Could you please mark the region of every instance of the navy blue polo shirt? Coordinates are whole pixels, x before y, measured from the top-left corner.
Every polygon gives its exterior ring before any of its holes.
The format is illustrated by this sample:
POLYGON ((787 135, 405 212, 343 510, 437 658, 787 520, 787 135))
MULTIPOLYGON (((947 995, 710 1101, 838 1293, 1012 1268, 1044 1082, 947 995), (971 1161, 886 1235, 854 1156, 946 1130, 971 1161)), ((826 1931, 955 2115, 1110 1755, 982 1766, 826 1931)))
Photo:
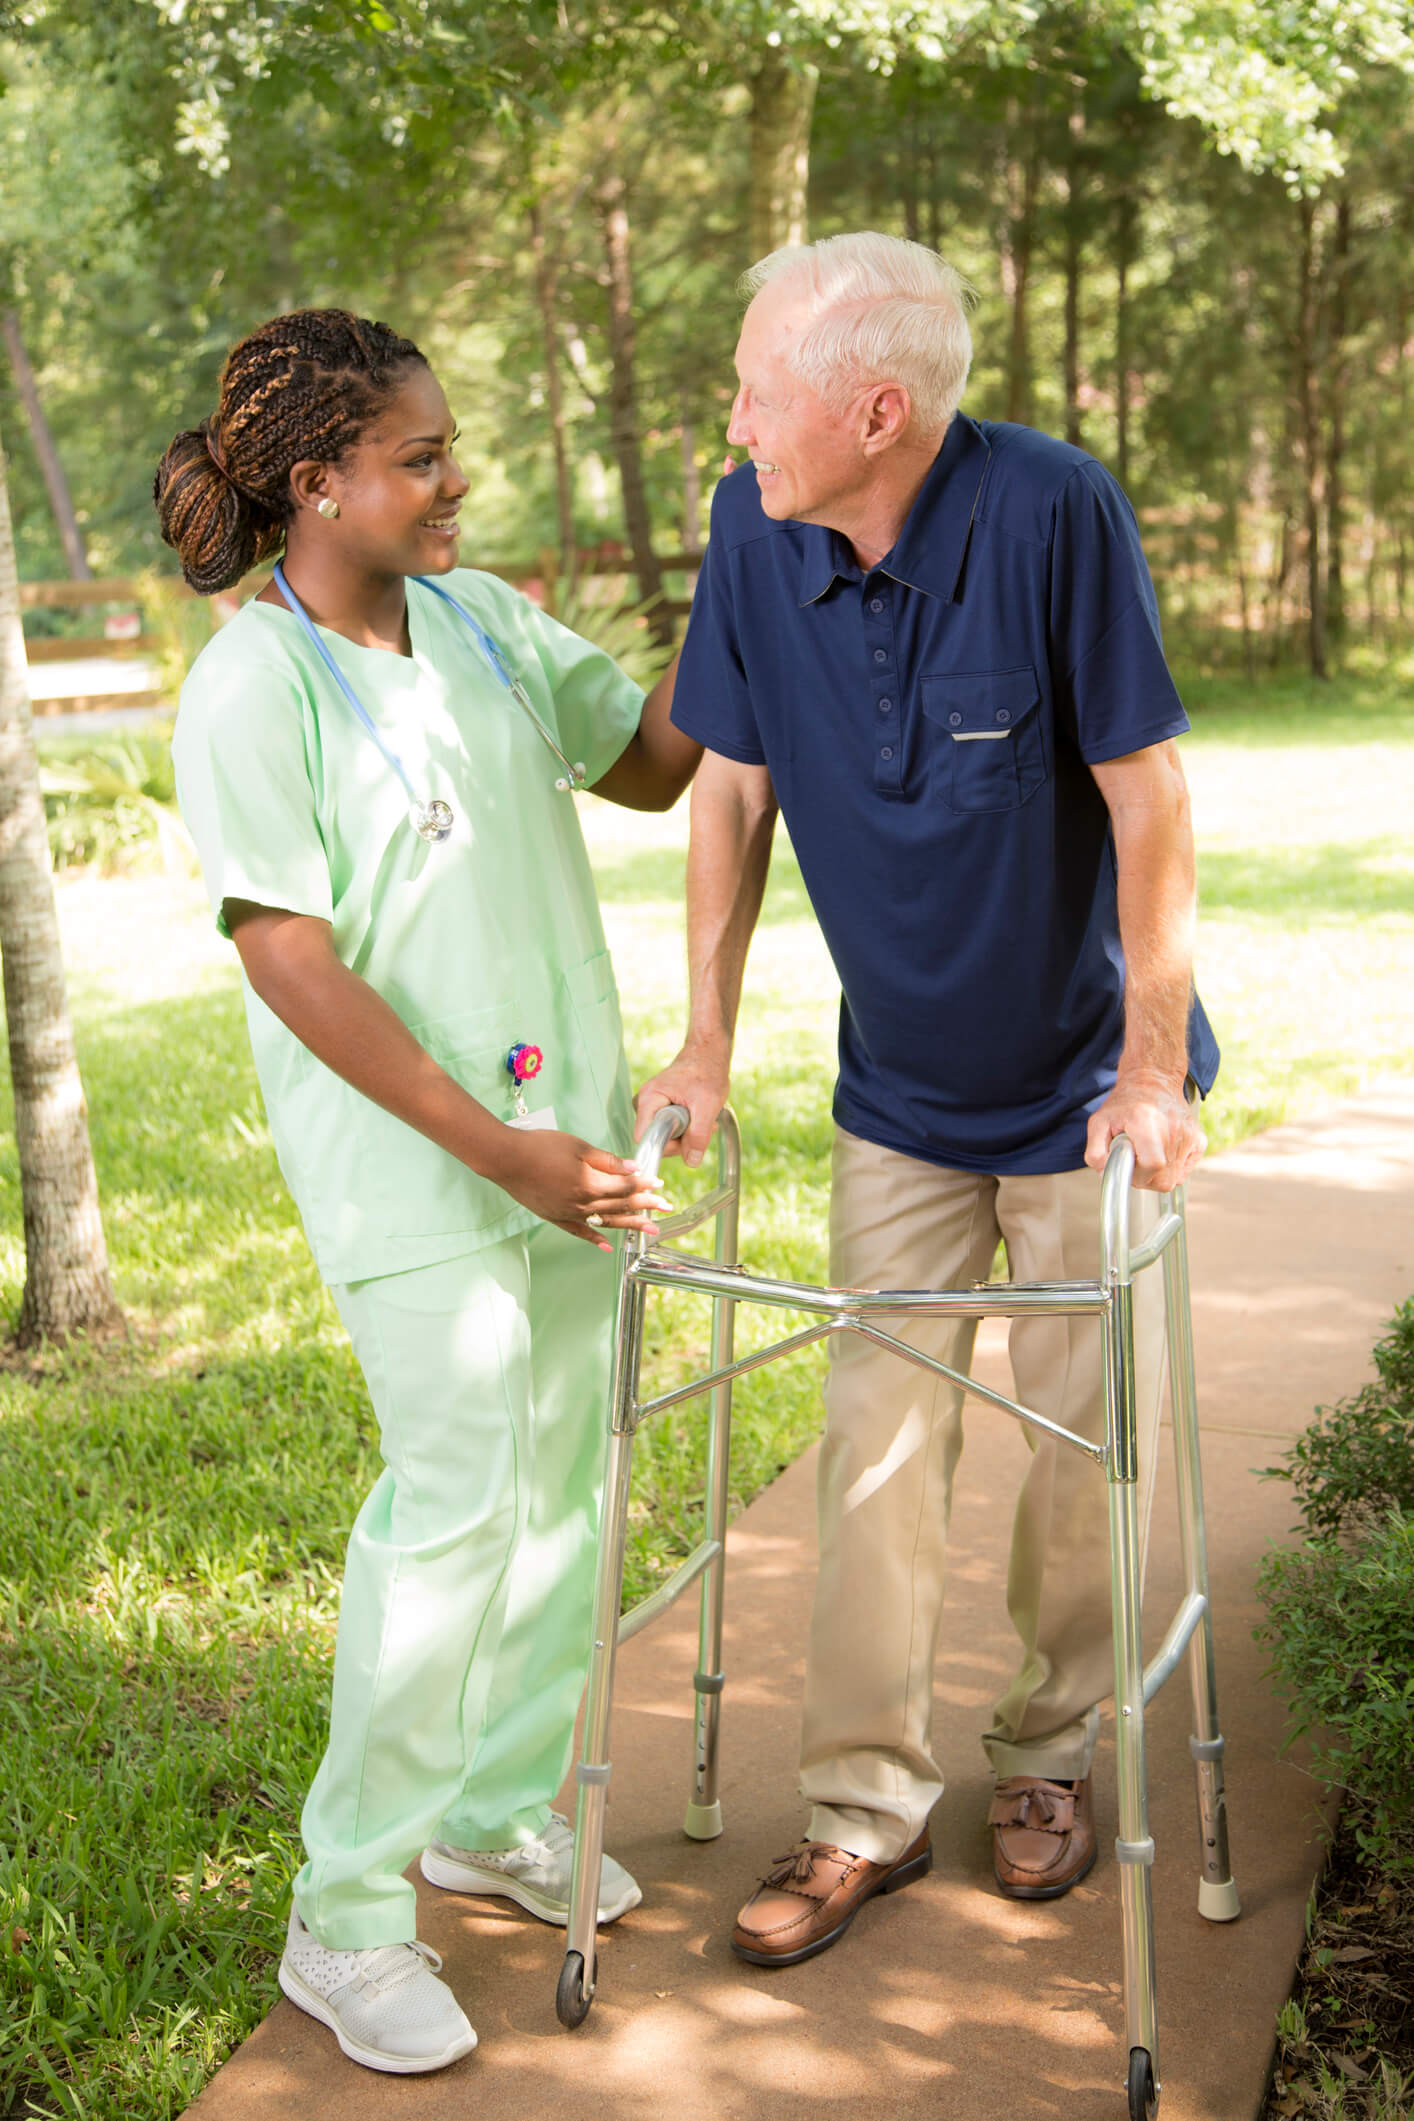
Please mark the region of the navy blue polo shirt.
MULTIPOLYGON (((1114 479, 1085 452, 1023 427, 956 416, 892 551, 865 573, 835 531, 766 516, 751 467, 739 468, 716 488, 710 539, 678 671, 672 721, 691 737, 730 759, 767 767, 843 991, 834 1118, 852 1134, 916 1157, 964 1169, 1027 1174, 1081 1167, 1089 1115, 1113 1087, 1123 1031, 1123 969, 1109 813, 1088 767, 1176 736, 1190 726, 1163 658, 1156 601, 1132 510, 1114 479)), ((1196 998, 1189 1022, 1189 1069, 1206 1095, 1217 1069, 1217 1044, 1196 998)))

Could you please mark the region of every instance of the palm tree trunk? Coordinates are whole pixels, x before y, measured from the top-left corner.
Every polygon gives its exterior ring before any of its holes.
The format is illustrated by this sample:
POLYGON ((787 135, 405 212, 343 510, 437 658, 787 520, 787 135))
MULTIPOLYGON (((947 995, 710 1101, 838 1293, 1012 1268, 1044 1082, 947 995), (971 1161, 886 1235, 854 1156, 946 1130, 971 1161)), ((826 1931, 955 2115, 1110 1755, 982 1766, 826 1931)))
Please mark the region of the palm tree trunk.
POLYGON ((3 457, 0 451, 0 943, 26 1251, 26 1278, 16 1337, 21 1346, 120 1327, 122 1316, 111 1285, 84 1102, 68 1010, 47 837, 28 694, 14 547, 3 457))

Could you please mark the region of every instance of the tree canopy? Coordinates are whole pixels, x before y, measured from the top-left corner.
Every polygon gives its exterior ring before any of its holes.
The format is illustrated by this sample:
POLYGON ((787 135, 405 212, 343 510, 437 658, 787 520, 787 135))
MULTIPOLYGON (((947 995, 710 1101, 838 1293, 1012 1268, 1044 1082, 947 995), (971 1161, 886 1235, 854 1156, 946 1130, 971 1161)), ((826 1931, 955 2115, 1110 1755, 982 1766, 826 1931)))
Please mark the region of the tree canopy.
MULTIPOLYGON (((172 429, 208 411, 224 347, 265 313, 335 300, 385 316, 424 342, 461 410, 483 556, 524 558, 621 541, 638 560, 700 534, 731 393, 736 277, 761 249, 801 233, 873 225, 941 247, 981 291, 971 411, 1050 426, 1111 462, 1143 508, 1170 614, 1199 612, 1259 658, 1298 632, 1317 664, 1355 606, 1374 629, 1402 618, 1408 569, 1407 366, 1413 19, 1405 0, 1094 0, 1064 8, 990 0, 684 0, 672 7, 640 0, 34 0, 0 18, 1 298, 15 310, 99 568, 161 559, 146 498, 152 463, 172 429)), ((0 408, 16 438, 14 500, 22 572, 59 571, 58 537, 7 391, 0 408)))

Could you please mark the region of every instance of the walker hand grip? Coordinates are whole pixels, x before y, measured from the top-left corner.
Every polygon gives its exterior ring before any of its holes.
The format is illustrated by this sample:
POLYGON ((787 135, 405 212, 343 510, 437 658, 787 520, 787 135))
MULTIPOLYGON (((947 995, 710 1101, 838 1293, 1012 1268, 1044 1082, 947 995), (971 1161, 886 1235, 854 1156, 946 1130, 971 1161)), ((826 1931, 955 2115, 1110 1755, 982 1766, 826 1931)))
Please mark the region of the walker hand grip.
POLYGON ((688 1109, 676 1104, 670 1104, 660 1109, 654 1116, 642 1139, 634 1150, 634 1163, 647 1178, 656 1178, 664 1150, 668 1142, 681 1136, 689 1126, 691 1116, 688 1109))

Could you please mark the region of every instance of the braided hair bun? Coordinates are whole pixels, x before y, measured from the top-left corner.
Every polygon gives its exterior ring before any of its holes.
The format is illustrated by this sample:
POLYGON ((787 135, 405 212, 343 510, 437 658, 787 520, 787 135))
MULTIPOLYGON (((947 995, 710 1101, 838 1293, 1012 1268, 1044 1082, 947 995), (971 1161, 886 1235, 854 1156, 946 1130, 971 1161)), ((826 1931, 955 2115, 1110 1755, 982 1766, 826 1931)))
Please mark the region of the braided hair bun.
POLYGON ((297 311, 266 322, 231 350, 222 372, 218 408, 201 426, 179 432, 160 459, 153 490, 163 539, 178 552, 184 580, 199 593, 214 593, 232 587, 249 569, 279 553, 293 509, 288 477, 295 463, 311 459, 337 465, 391 402, 409 364, 426 362, 418 347, 386 326, 337 309, 297 311))

